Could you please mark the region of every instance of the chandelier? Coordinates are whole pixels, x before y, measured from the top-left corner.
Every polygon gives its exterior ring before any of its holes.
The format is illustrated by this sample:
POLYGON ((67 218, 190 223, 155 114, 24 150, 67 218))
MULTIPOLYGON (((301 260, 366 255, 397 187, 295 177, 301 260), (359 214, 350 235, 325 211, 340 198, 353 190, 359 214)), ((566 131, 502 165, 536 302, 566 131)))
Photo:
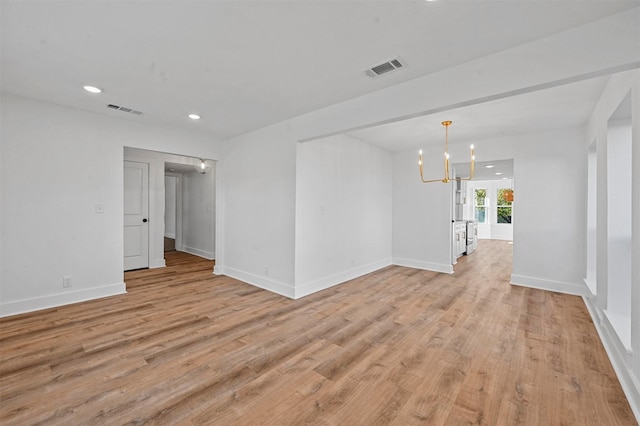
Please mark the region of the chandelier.
MULTIPOLYGON (((424 183, 440 182, 447 183, 451 181, 449 163, 448 140, 448 129, 452 122, 453 121, 444 121, 441 123, 445 128, 445 142, 444 165, 444 179, 425 180, 423 174, 423 154, 421 149, 419 152, 419 161, 418 161, 421 180, 424 183)), ((474 146, 473 143, 470 147, 470 176, 465 178, 456 177, 453 179, 464 180, 469 180, 473 179, 475 162, 474 146)))

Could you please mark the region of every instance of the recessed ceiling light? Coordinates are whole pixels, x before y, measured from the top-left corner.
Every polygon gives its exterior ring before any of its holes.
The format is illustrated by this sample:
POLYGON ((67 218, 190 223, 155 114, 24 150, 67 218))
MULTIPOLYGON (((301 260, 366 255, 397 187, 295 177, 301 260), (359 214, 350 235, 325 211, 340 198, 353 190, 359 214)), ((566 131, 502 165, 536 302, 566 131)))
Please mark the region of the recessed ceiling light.
POLYGON ((200 115, 196 114, 189 114, 188 117, 193 120, 197 120, 201 118, 200 115))
POLYGON ((94 86, 86 85, 82 87, 85 88, 83 89, 91 93, 98 94, 98 93, 102 93, 102 89, 99 88, 94 86))
POLYGON ((502 175, 502 172, 497 172, 493 174, 500 176, 498 175, 502 175))
POLYGON ((502 180, 507 180, 508 178, 507 177, 503 177, 502 180))
POLYGON ((493 168, 496 166, 494 165, 487 165, 484 167, 489 168, 493 168))

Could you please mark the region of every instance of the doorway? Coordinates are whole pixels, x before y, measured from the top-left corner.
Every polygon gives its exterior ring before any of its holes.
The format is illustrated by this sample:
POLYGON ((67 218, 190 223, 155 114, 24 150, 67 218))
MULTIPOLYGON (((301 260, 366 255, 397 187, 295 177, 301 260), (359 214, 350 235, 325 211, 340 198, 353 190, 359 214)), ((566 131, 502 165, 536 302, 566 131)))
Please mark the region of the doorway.
MULTIPOLYGON (((514 185, 514 159, 499 160, 476 162, 475 167, 474 180, 464 181, 454 195, 454 217, 452 221, 454 225, 466 222, 467 234, 471 228, 475 233, 474 238, 468 238, 469 242, 474 242, 480 246, 462 253, 473 256, 474 249, 482 250, 482 240, 503 240, 513 245, 513 222, 515 206, 514 185)), ((452 165, 456 171, 461 170, 461 175, 469 176, 469 163, 459 163, 452 165)), ((454 232, 453 244, 455 244, 456 236, 454 232)), ((456 264, 454 257, 452 264, 456 264)))
POLYGON ((165 218, 164 237, 169 246, 173 243, 176 251, 187 252, 211 260, 215 258, 214 242, 215 234, 215 162, 208 162, 204 173, 198 168, 191 164, 177 163, 173 161, 165 161, 164 166, 165 198, 164 220, 165 218))
POLYGON ((201 160, 197 158, 127 147, 124 147, 124 161, 148 164, 148 213, 146 225, 148 229, 148 264, 144 267, 157 268, 166 267, 165 252, 165 235, 169 234, 175 242, 175 249, 209 259, 215 259, 215 236, 216 162, 212 160, 201 160), (167 197, 165 189, 168 181, 170 185, 175 184, 175 198, 167 197), (201 161, 205 161, 204 173, 198 171, 201 161), (167 228, 167 221, 173 222, 175 226, 167 228), (166 173, 174 177, 166 180, 166 173))

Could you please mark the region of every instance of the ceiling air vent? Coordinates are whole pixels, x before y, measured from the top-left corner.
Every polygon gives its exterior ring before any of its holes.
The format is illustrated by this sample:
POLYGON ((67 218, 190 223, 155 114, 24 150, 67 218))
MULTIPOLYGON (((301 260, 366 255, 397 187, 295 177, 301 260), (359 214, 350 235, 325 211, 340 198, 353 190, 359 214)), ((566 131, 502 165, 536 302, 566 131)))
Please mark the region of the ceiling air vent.
POLYGON ((373 78, 404 67, 405 66, 402 60, 398 56, 385 62, 377 65, 365 70, 366 75, 373 78))
POLYGON ((121 111, 137 115, 142 115, 142 112, 127 107, 123 107, 118 105, 112 104, 108 104, 107 106, 108 108, 121 111))

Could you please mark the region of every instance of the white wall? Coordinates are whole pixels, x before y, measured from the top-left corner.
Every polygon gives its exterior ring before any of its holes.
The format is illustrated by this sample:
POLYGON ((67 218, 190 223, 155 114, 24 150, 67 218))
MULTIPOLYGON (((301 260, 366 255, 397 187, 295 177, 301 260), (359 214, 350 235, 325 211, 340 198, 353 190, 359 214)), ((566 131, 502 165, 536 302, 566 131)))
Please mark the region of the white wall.
POLYGON ((3 93, 1 100, 2 127, 1 132, 2 155, 1 174, 2 221, 1 225, 2 267, 0 275, 0 315, 5 316, 124 292, 123 273, 123 151, 124 145, 154 148, 213 158, 219 156, 218 143, 201 135, 150 126, 131 121, 86 112, 3 93), (72 288, 62 288, 63 276, 72 276, 72 288), (105 213, 95 213, 96 203, 104 203, 105 213))
POLYGON ((610 132, 609 120, 626 97, 631 93, 632 114, 631 119, 631 164, 640 164, 640 89, 640 71, 635 70, 614 75, 610 79, 602 94, 588 123, 584 146, 589 147, 595 139, 597 146, 597 178, 596 237, 595 258, 589 257, 591 262, 595 261, 597 265, 588 265, 584 273, 591 269, 596 271, 596 295, 589 291, 584 298, 601 338, 636 417, 640 419, 640 168, 633 166, 631 170, 631 176, 616 176, 617 171, 611 172, 610 167, 619 168, 615 158, 608 158, 612 153, 609 144, 615 142, 616 132, 610 132), (631 229, 631 246, 628 255, 631 260, 631 272, 630 289, 619 289, 628 296, 626 301, 618 297, 616 285, 621 281, 612 282, 610 272, 610 236, 614 237, 615 233, 624 234, 630 223, 631 229), (610 203, 616 201, 610 197, 609 191, 618 189, 618 179, 625 179, 631 183, 631 188, 624 191, 630 199, 631 214, 628 219, 620 218, 621 223, 612 224, 609 217, 610 203), (616 324, 616 314, 622 314, 625 309, 630 310, 625 320, 628 330, 616 324), (617 230, 617 225, 621 225, 623 229, 617 230))
POLYGON ((631 257, 632 243, 632 218, 631 214, 632 206, 632 166, 631 123, 630 119, 622 121, 609 121, 607 136, 607 200, 608 274, 607 282, 608 290, 607 315, 612 324, 626 347, 630 349, 631 279, 632 261, 631 257))
POLYGON ((177 185, 177 176, 169 176, 165 175, 165 231, 164 236, 168 238, 175 239, 176 237, 176 229, 177 185))
POLYGON ((204 175, 194 171, 183 175, 183 216, 182 227, 183 233, 182 250, 208 259, 215 259, 215 253, 214 245, 215 239, 215 172, 213 168, 204 175))
POLYGON ((295 297, 300 297, 365 274, 391 264, 391 242, 392 164, 391 153, 345 135, 340 135, 315 141, 297 144, 296 219, 295 297))
POLYGON ((517 146, 514 161, 514 195, 517 199, 517 208, 513 231, 514 249, 512 283, 576 294, 585 294, 583 281, 586 253, 586 157, 584 153, 584 131, 580 129, 566 129, 540 134, 523 135, 517 146))
MULTIPOLYGON (((451 254, 452 183, 445 184, 438 182, 425 184, 421 182, 417 162, 419 150, 409 150, 395 153, 393 173, 393 264, 448 273, 453 273, 451 254)), ((437 179, 443 176, 443 166, 439 156, 427 155, 424 163, 425 179, 437 179)))
POLYGON ((597 293, 596 279, 597 269, 597 189, 598 182, 597 167, 597 151, 596 142, 594 141, 588 146, 588 176, 587 180, 588 193, 587 216, 587 264, 585 278, 585 282, 589 288, 589 291, 593 294, 597 293))

